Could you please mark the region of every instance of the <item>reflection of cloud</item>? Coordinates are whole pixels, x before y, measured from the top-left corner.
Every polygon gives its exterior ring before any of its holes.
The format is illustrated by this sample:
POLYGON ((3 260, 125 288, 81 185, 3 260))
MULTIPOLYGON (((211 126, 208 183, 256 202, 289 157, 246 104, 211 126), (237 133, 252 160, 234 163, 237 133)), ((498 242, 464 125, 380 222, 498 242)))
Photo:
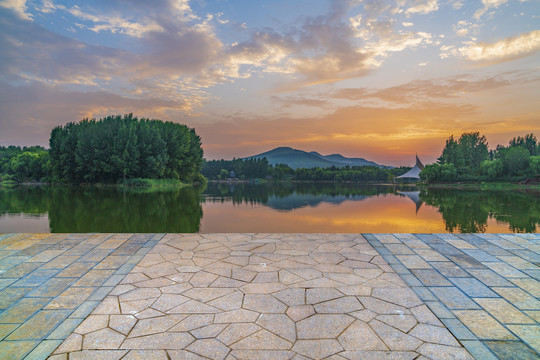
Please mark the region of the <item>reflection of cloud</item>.
POLYGON ((531 55, 540 50, 540 30, 536 30, 528 33, 524 33, 517 36, 501 40, 495 43, 475 42, 468 42, 465 47, 453 48, 453 47, 442 49, 441 57, 446 57, 450 54, 456 56, 465 58, 472 61, 492 62, 496 63, 513 60, 517 58, 525 57, 531 55))

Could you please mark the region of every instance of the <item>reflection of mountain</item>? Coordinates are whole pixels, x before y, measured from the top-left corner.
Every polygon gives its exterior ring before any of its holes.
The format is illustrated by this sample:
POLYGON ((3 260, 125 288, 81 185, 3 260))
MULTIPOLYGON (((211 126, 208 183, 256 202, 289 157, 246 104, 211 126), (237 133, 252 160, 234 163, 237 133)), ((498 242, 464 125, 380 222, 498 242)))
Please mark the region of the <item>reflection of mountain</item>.
POLYGON ((285 197, 270 196, 265 204, 265 205, 277 210, 288 211, 299 208, 308 207, 314 207, 322 203, 340 204, 347 200, 357 201, 366 199, 371 196, 353 195, 336 195, 338 196, 319 194, 321 195, 299 194, 295 193, 285 197))
POLYGON ((422 205, 424 203, 423 202, 420 198, 420 191, 399 191, 399 190, 395 193, 406 196, 414 202, 416 206, 416 213, 418 213, 418 211, 422 205))

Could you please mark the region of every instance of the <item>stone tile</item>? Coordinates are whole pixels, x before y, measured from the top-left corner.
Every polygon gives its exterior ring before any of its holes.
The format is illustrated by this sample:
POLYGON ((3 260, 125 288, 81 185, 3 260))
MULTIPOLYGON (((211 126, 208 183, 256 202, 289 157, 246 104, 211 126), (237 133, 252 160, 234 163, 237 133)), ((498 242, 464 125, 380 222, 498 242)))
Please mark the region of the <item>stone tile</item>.
POLYGON ((221 332, 217 338, 220 341, 227 345, 230 345, 260 330, 261 328, 253 323, 234 323, 229 325, 228 325, 226 329, 221 332))
POLYGON ((429 289, 438 297, 440 301, 446 305, 450 309, 479 309, 479 306, 475 303, 466 295, 461 291, 454 287, 430 287, 429 289))
MULTIPOLYGON (((317 313, 347 313, 355 311, 362 310, 363 307, 356 297, 352 296, 346 296, 332 300, 331 300, 314 305, 314 308, 317 313)), ((309 290, 313 290, 309 288, 308 292, 309 294, 309 290)))
POLYGON ((370 327, 369 325, 362 321, 356 320, 337 338, 344 349, 349 351, 366 350, 388 350, 388 348, 370 327))
POLYGON ((257 319, 256 324, 292 343, 296 340, 296 331, 295 324, 287 315, 281 314, 261 314, 261 316, 257 319))
POLYGON ((511 281, 525 291, 526 291, 533 296, 537 298, 540 298, 540 282, 534 279, 530 278, 511 278, 511 281))
POLYGON ((469 269, 468 272, 486 285, 491 287, 494 286, 514 286, 511 282, 502 277, 491 270, 483 270, 469 269))
POLYGON ((428 286, 452 286, 452 283, 451 283, 437 271, 433 269, 414 269, 410 271, 421 281, 423 285, 428 286))
POLYGON ((419 356, 416 352, 400 351, 346 351, 339 354, 344 356, 336 360, 348 359, 351 360, 378 360, 382 359, 403 360, 410 360, 414 359, 419 360, 426 360, 426 358, 417 357, 419 356))
POLYGON ((167 352, 163 350, 130 350, 121 360, 146 360, 150 359, 155 360, 168 360, 167 352))
POLYGON ((75 309, 80 305, 95 291, 95 287, 70 287, 53 299, 44 309, 75 309))
POLYGON ((306 290, 305 300, 307 304, 315 304, 319 303, 338 298, 344 295, 334 288, 312 288, 306 290))
POLYGON ((194 314, 186 317, 175 326, 169 329, 172 331, 190 331, 199 328, 212 324, 213 318, 213 314, 194 314))
POLYGON ((185 319, 188 315, 167 315, 158 317, 140 320, 136 324, 129 334, 128 338, 130 338, 154 334, 163 333, 172 328, 181 321, 185 319))
POLYGON ((301 320, 296 323, 298 339, 312 339, 335 338, 354 321, 353 317, 341 314, 316 314, 308 318, 301 320))
POLYGON ((391 350, 414 350, 419 347, 423 342, 396 329, 381 322, 376 320, 369 321, 370 326, 388 347, 391 350))
POLYGON ((71 352, 78 351, 82 350, 82 346, 83 336, 78 334, 72 333, 74 334, 69 335, 63 342, 53 353, 53 354, 57 354, 71 352))
POLYGON ((63 320, 69 316, 69 311, 61 310, 51 311, 43 310, 38 312, 24 323, 7 337, 6 340, 26 340, 43 339, 57 327, 63 320))
POLYGON ((450 281, 462 291, 470 297, 498 297, 498 295, 492 291, 486 286, 478 280, 474 278, 449 278, 450 281))
POLYGON ((333 339, 322 339, 318 340, 298 340, 294 345, 292 349, 294 351, 309 358, 316 359, 321 359, 326 358, 343 350, 342 346, 341 346, 337 340, 333 339))
POLYGON ((277 336, 266 330, 263 329, 229 346, 232 349, 263 350, 284 350, 292 348, 292 343, 281 338, 277 336))
POLYGON ((274 293, 272 295, 287 305, 290 306, 305 305, 306 293, 305 289, 299 288, 289 288, 284 290, 274 293))
POLYGON ((537 324, 533 325, 508 325, 507 327, 515 334, 531 347, 539 353, 540 353, 540 325, 537 324))
POLYGON ((473 357, 465 349, 458 347, 447 346, 436 344, 430 344, 426 343, 421 346, 416 351, 430 359, 451 360, 473 360, 473 357))
POLYGON ((486 262, 485 265, 498 274, 499 274, 507 278, 526 278, 527 276, 526 274, 507 264, 503 262, 486 262))
POLYGON ((501 296, 518 308, 522 310, 540 310, 540 301, 538 300, 519 288, 515 287, 492 287, 491 289, 498 293, 501 296))
POLYGON ((259 317, 259 313, 253 311, 242 309, 237 309, 239 310, 234 310, 226 312, 222 312, 215 315, 214 322, 217 323, 224 323, 247 322, 253 322, 259 317))
POLYGON ((294 322, 301 320, 314 314, 315 314, 315 311, 312 305, 299 305, 295 306, 291 306, 287 309, 286 313, 294 322))
POLYGON ((17 302, 29 292, 32 291, 32 288, 18 287, 8 287, 0 291, 0 309, 6 309, 17 302))
POLYGON ((0 313, 0 323, 22 323, 32 316, 32 315, 50 301, 50 299, 44 298, 23 298, 15 304, 6 310, 0 313))
POLYGON ((499 321, 504 324, 530 324, 535 323, 535 321, 516 308, 505 300, 500 298, 478 298, 474 299, 480 306, 499 321))
POLYGON ((75 330, 75 332, 82 335, 99 330, 103 329, 107 327, 109 322, 109 315, 89 315, 75 330))
POLYGON ((442 327, 424 324, 419 324, 412 330, 408 334, 417 338, 425 342, 451 346, 459 346, 459 344, 449 331, 444 327, 442 327))
POLYGON ((410 315, 406 315, 400 314, 402 315, 380 315, 376 317, 376 319, 401 331, 407 333, 414 327, 419 323, 414 316, 410 315))
POLYGON ((461 322, 469 328, 479 339, 494 340, 515 340, 516 338, 505 328, 485 311, 483 310, 455 310, 454 312, 461 322))
POLYGON ((118 349, 124 340, 125 336, 109 328, 105 328, 85 335, 83 337, 83 349, 93 349, 97 350, 112 349, 118 349))
POLYGON ((532 360, 537 360, 539 356, 538 353, 533 350, 525 344, 521 342, 517 341, 484 341, 484 344, 496 355, 498 359, 509 359, 532 360))
POLYGON ((202 340, 197 340, 192 343, 186 348, 187 350, 205 357, 215 360, 221 360, 225 358, 230 349, 220 342, 214 339, 200 339, 202 340))
POLYGON ((422 301, 418 297, 411 289, 407 288, 390 289, 386 288, 377 288, 372 290, 372 296, 386 301, 394 303, 401 306, 409 308, 410 307, 421 305, 422 301))
POLYGON ((371 297, 358 297, 358 298, 364 307, 378 314, 402 314, 408 311, 407 309, 401 306, 371 297))
POLYGON ((84 350, 79 352, 70 353, 70 360, 118 360, 124 356, 128 352, 125 350, 84 350))
POLYGON ((146 349, 153 350, 151 349, 159 350, 163 349, 168 350, 183 349, 195 340, 190 334, 183 332, 166 332, 168 333, 156 334, 134 338, 128 338, 122 343, 121 348, 124 349, 146 349))
POLYGON ((246 294, 244 297, 243 308, 261 313, 284 313, 288 307, 286 305, 278 300, 274 297, 270 295, 264 294, 246 294))
POLYGON ((401 262, 401 263, 409 269, 431 269, 432 267, 423 259, 420 256, 416 255, 396 255, 396 256, 401 262))
POLYGON ((227 324, 212 324, 193 330, 189 331, 196 339, 213 338, 217 337, 227 326, 227 324))
POLYGON ((0 354, 7 359, 21 359, 36 346, 38 345, 39 341, 4 341, 0 343, 0 354))

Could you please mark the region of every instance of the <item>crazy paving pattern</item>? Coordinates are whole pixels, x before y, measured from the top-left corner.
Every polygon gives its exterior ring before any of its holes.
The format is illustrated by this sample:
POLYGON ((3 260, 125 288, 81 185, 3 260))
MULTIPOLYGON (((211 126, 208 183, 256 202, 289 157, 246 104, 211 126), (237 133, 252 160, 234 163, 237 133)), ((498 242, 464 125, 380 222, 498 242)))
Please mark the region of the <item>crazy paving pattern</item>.
POLYGON ((373 234, 364 236, 457 338, 477 359, 540 359, 540 234, 373 234))
POLYGON ((145 234, 139 235, 123 234, 0 234, 0 359, 28 359, 35 360, 44 359, 69 335, 160 239, 164 235, 145 234))
POLYGON ((236 234, 186 235, 168 234, 152 249, 53 353, 52 360, 81 359, 229 359, 396 359, 473 359, 470 355, 424 303, 361 235, 313 234, 236 234))

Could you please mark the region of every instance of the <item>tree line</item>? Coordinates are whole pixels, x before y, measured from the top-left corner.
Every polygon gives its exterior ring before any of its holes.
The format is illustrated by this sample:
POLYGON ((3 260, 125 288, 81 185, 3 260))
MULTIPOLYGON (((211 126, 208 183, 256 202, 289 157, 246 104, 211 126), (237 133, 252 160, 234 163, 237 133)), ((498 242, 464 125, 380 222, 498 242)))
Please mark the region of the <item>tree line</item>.
POLYGON ((204 161, 202 168, 202 174, 207 178, 213 180, 226 180, 231 178, 242 179, 262 179, 285 180, 318 181, 361 181, 372 182, 376 181, 383 182, 390 181, 396 176, 398 176, 411 169, 410 167, 392 168, 383 168, 371 166, 354 166, 319 168, 321 167, 309 168, 303 168, 293 169, 285 164, 280 164, 270 165, 265 157, 261 159, 248 159, 216 160, 204 161))
POLYGON ((132 179, 172 179, 187 182, 205 181, 200 174, 203 153, 200 137, 191 129, 184 125, 158 120, 138 118, 131 114, 122 116, 109 116, 99 120, 93 119, 86 119, 53 128, 49 142, 49 150, 39 146, 19 148, 14 146, 0 147, 0 170, 2 180, 13 180, 17 182, 40 181, 50 181, 74 184, 89 183, 115 183, 132 179))
POLYGON ((49 156, 48 152, 44 147, 38 146, 25 147, 15 146, 0 146, 0 181, 24 182, 35 181, 47 181, 49 176, 50 168, 49 156))
POLYGON ((456 141, 452 135, 447 141, 441 155, 435 164, 427 165, 420 174, 421 179, 430 182, 476 181, 491 181, 496 180, 517 181, 540 175, 540 144, 534 134, 515 137, 509 142, 508 146, 498 145, 495 149, 489 150, 486 137, 478 132, 463 133, 456 141))

